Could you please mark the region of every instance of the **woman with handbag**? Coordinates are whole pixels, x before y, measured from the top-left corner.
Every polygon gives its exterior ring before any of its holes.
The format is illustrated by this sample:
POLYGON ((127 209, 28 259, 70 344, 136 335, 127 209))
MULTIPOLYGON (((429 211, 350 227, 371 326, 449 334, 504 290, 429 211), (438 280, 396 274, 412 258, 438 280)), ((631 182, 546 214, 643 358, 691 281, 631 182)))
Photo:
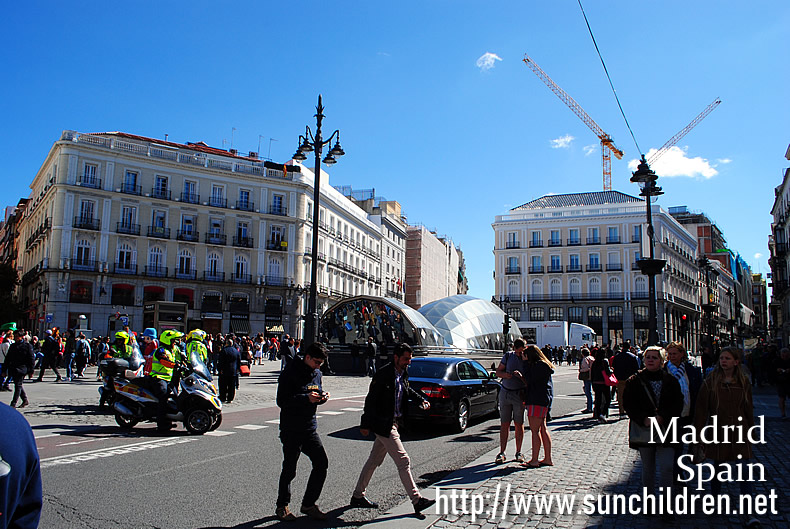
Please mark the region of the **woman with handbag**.
MULTIPOLYGON (((651 441, 651 432, 653 420, 662 428, 666 428, 672 418, 681 416, 684 406, 684 397, 677 379, 669 373, 662 369, 666 358, 666 352, 659 346, 649 346, 644 353, 645 368, 633 375, 627 380, 623 394, 625 410, 631 421, 629 429, 629 447, 639 450, 642 463, 642 484, 650 495, 656 495, 656 467, 660 468, 658 484, 667 490, 672 487, 675 447, 668 443, 662 445, 656 434, 651 441)), ((672 518, 665 514, 661 518, 672 518)))
MULTIPOLYGON (((609 407, 611 400, 611 389, 613 374, 610 367, 609 361, 606 356, 606 351, 602 348, 597 348, 594 353, 594 361, 591 368, 591 380, 595 395, 593 415, 600 423, 605 423, 609 413, 609 407)), ((616 386, 616 379, 614 383, 616 386)))
POLYGON ((586 407, 581 413, 591 413, 593 410, 593 399, 592 392, 591 371, 592 365, 595 360, 586 346, 581 349, 581 354, 582 358, 579 363, 579 369, 578 380, 583 381, 583 390, 586 397, 586 407))
POLYGON ((532 456, 530 460, 524 463, 525 467, 535 468, 541 466, 553 466, 551 454, 551 438, 547 430, 546 424, 553 398, 553 388, 552 375, 554 371, 554 366, 536 345, 528 345, 524 351, 526 373, 525 408, 532 439, 532 456), (539 459, 541 443, 544 449, 544 460, 539 459))

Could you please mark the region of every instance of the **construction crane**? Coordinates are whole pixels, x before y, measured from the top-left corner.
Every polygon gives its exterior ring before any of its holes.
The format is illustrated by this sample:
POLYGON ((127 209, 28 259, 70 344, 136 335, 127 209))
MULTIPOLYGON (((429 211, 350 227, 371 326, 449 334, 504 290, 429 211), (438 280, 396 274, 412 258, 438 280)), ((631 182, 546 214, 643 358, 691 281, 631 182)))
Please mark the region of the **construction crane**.
POLYGON ((612 138, 602 130, 600 126, 592 119, 576 101, 553 81, 529 56, 525 54, 523 61, 592 131, 599 138, 601 145, 603 173, 603 191, 611 191, 611 153, 618 159, 622 159, 624 152, 615 146, 612 138))
POLYGON ((653 164, 665 153, 673 146, 675 145, 703 119, 709 114, 721 103, 721 99, 717 97, 713 102, 709 105, 690 123, 666 142, 662 147, 647 159, 649 165, 653 164))

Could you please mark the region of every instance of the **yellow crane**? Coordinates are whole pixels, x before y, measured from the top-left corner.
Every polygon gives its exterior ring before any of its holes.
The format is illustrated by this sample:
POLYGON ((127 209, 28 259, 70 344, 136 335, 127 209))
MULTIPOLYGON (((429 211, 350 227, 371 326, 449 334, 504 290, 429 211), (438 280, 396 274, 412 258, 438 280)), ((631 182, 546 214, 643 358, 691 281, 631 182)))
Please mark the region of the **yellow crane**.
POLYGON ((721 99, 717 97, 713 102, 709 105, 683 129, 676 134, 669 140, 657 151, 647 159, 648 164, 651 165, 655 163, 663 154, 676 144, 702 120, 709 114, 721 103, 721 99))
POLYGON ((585 123, 600 140, 602 153, 603 179, 603 191, 611 191, 611 153, 618 159, 622 159, 624 152, 616 147, 612 139, 586 112, 576 101, 553 81, 529 56, 525 54, 523 61, 581 120, 585 123))

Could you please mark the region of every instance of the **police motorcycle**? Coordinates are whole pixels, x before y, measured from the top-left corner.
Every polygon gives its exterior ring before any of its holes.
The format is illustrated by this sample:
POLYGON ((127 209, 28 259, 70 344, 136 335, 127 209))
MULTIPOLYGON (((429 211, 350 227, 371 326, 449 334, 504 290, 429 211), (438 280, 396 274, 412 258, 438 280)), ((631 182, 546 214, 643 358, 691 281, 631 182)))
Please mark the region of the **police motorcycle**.
MULTIPOLYGON (((198 353, 194 352, 187 357, 187 361, 179 363, 174 367, 173 377, 168 387, 168 409, 167 418, 172 421, 181 422, 190 433, 200 435, 218 428, 221 423, 221 404, 216 387, 212 382, 210 372, 198 353)), ((132 378, 115 378, 115 397, 113 405, 116 423, 123 429, 131 429, 141 421, 157 422, 158 400, 151 392, 148 377, 132 378)))
MULTIPOLYGON (((130 355, 126 358, 110 357, 111 352, 107 352, 104 357, 99 360, 99 366, 103 384, 98 389, 100 396, 100 407, 106 403, 112 406, 116 397, 115 382, 116 378, 132 379, 143 376, 143 372, 144 358, 137 344, 133 343, 130 347, 130 355)), ((124 340, 124 347, 128 346, 129 336, 125 331, 120 331, 115 334, 116 340, 124 340)))

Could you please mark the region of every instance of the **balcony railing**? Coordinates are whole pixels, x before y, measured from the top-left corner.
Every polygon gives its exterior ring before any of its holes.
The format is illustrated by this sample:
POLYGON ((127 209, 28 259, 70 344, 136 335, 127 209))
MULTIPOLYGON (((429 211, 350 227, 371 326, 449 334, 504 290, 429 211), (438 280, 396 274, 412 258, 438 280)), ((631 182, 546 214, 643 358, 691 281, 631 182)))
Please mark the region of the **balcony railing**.
POLYGON ((253 238, 248 236, 234 236, 233 238, 232 245, 238 247, 253 248, 253 238))
POLYGON ((100 219, 96 218, 78 216, 74 218, 73 227, 78 229, 95 230, 97 231, 100 230, 100 219))
POLYGON ((553 265, 548 267, 547 272, 550 273, 562 273, 563 271, 563 266, 561 265, 553 265))
POLYGON ((223 245, 227 245, 227 235, 223 233, 212 233, 210 232, 205 235, 205 244, 223 245))
POLYGON ((117 274, 130 275, 137 275, 137 265, 135 264, 115 262, 114 265, 113 272, 117 274))
POLYGON ((562 241, 559 239, 550 239, 548 242, 548 246, 551 247, 557 247, 562 246, 562 241))
POLYGON ((544 273, 544 266, 530 266, 529 269, 529 273, 532 274, 540 274, 544 273))
POLYGON ((544 245, 542 240, 538 240, 532 239, 529 244, 530 248, 539 248, 544 246, 544 245))
POLYGON ((579 264, 568 264, 567 267, 566 271, 569 272, 581 272, 583 267, 579 264))
POLYGON ((94 260, 83 260, 73 259, 71 262, 71 269, 75 270, 84 271, 98 271, 99 267, 99 262, 94 260))
POLYGON ((198 204, 200 200, 200 195, 198 194, 190 193, 186 192, 182 192, 180 200, 182 202, 194 204, 198 204))
POLYGON ((287 242, 282 240, 279 241, 275 240, 269 240, 267 244, 267 250, 283 251, 287 251, 288 247, 287 246, 287 242), (285 242, 285 245, 281 244, 285 242))
POLYGON ((100 189, 102 186, 102 180, 94 176, 83 175, 78 178, 78 185, 83 187, 87 187, 96 189, 100 189))
POLYGON ((637 262, 633 262, 631 266, 631 269, 634 270, 640 270, 640 268, 637 262))
POLYGON ((287 207, 283 205, 271 205, 268 209, 268 214, 275 215, 283 216, 287 216, 287 207))
POLYGON ((250 284, 252 275, 248 274, 236 274, 234 273, 231 277, 231 282, 238 284, 250 284))
POLYGON ((142 187, 130 184, 122 184, 121 189, 120 187, 120 192, 125 194, 136 195, 138 196, 142 194, 142 187))
POLYGON ((176 268, 174 272, 174 277, 177 279, 188 279, 195 280, 197 277, 196 270, 189 270, 180 268, 176 268))
POLYGON ((236 200, 236 209, 238 210, 251 212, 255 211, 255 207, 254 202, 247 200, 236 200))
POLYGON ((606 243, 609 244, 617 244, 621 243, 621 240, 619 236, 615 236, 611 237, 607 236, 606 243))
POLYGON ((513 266, 509 267, 506 267, 505 272, 505 274, 520 274, 521 272, 521 267, 519 266, 513 266))
POLYGON ((170 238, 170 228, 154 226, 148 226, 147 236, 150 237, 168 239, 170 238))
POLYGON ((622 271, 623 267, 622 263, 608 263, 606 266, 606 270, 609 271, 622 271))
POLYGON ((788 247, 787 243, 781 242, 776 242, 775 245, 776 255, 780 256, 786 254, 788 249, 788 247))
POLYGON ((286 286, 288 282, 288 278, 277 276, 270 276, 266 275, 265 278, 265 284, 268 286, 286 286))
POLYGON ((140 224, 134 224, 123 222, 117 222, 116 228, 116 232, 120 234, 136 235, 140 235, 141 228, 140 224))
POLYGON ((601 264, 588 264, 586 268, 587 272, 599 272, 603 269, 602 268, 601 264))
POLYGON ((521 247, 520 242, 518 241, 507 241, 506 244, 506 249, 520 249, 521 247))
POLYGON ((203 274, 203 280, 213 282, 223 282, 225 279, 225 274, 222 272, 217 272, 205 271, 203 274))
POLYGON ((587 246, 588 245, 597 245, 601 244, 601 241, 600 237, 588 237, 586 241, 587 246))
POLYGON ((199 232, 190 230, 177 230, 177 240, 191 242, 197 242, 199 239, 199 232))
POLYGON ((171 199, 171 191, 165 188, 153 187, 151 193, 151 197, 154 198, 169 200, 171 199))
POLYGON ((208 201, 208 205, 212 207, 227 208, 227 199, 223 197, 211 196, 208 201))
POLYGON ((144 269, 144 275, 148 277, 156 277, 163 278, 167 277, 168 269, 167 267, 154 265, 146 265, 144 269))
POLYGON ((567 241, 567 245, 570 246, 580 246, 581 244, 581 239, 577 238, 568 238, 567 241))

